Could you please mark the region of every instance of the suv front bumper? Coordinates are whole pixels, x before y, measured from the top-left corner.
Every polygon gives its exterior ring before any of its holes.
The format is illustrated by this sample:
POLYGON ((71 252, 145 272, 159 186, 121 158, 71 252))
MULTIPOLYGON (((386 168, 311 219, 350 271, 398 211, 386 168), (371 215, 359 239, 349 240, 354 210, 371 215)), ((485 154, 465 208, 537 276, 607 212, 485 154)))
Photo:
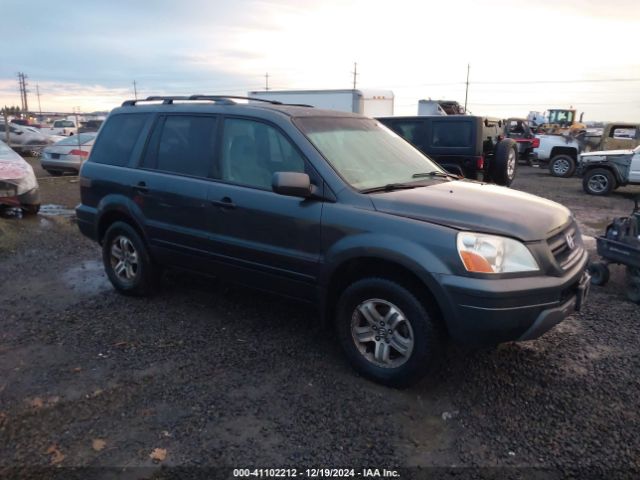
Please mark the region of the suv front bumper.
POLYGON ((485 279, 448 275, 442 275, 441 280, 450 313, 446 319, 449 332, 455 341, 471 345, 494 345, 502 342, 531 340, 539 337, 576 311, 580 311, 586 300, 589 292, 590 278, 586 270, 588 255, 585 250, 580 261, 562 277, 542 276, 502 279, 485 279))

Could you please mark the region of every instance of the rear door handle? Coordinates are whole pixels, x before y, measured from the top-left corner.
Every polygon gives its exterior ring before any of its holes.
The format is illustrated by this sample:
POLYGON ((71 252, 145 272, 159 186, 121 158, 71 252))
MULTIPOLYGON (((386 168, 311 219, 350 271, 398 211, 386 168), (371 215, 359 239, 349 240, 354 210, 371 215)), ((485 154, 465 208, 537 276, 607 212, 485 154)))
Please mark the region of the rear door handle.
POLYGON ((149 189, 144 181, 140 181, 140 182, 132 187, 134 190, 140 193, 145 194, 149 192, 149 189))
POLYGON ((236 208, 236 204, 234 203, 233 202, 231 198, 227 197, 224 197, 220 200, 211 200, 210 202, 212 205, 220 207, 226 209, 232 209, 236 208))

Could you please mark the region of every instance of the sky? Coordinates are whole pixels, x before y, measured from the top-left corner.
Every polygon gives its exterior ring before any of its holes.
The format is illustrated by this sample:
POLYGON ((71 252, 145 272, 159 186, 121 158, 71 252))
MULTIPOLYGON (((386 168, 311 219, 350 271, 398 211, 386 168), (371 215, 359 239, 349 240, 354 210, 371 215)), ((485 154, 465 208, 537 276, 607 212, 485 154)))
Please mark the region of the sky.
POLYGON ((58 0, 0 0, 4 46, 0 50, 0 105, 20 105, 17 72, 27 74, 30 110, 38 110, 37 84, 42 111, 107 110, 134 96, 134 79, 140 96, 197 93, 246 95, 248 91, 264 89, 267 72, 271 89, 327 89, 352 87, 354 62, 358 64, 357 88, 378 88, 394 90, 396 114, 415 115, 419 98, 450 99, 464 103, 467 65, 470 65, 468 108, 473 114, 505 117, 524 116, 530 111, 573 107, 585 113, 585 120, 640 121, 640 57, 637 46, 640 21, 639 0, 537 0, 533 1, 503 0, 342 0, 138 0, 78 1, 58 0))

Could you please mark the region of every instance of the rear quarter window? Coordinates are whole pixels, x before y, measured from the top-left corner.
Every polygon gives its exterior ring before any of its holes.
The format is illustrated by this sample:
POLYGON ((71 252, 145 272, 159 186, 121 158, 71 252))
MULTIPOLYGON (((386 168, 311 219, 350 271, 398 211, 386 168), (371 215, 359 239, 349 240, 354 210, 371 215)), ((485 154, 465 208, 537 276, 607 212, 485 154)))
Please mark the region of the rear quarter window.
POLYGON ((436 147, 457 148, 464 148, 472 146, 472 123, 465 121, 458 121, 454 122, 448 121, 433 121, 432 126, 431 146, 436 147))
POLYGON ((110 117, 104 125, 94 147, 90 157, 90 161, 97 163, 119 166, 126 166, 129 162, 133 149, 144 126, 150 114, 119 114, 110 117))

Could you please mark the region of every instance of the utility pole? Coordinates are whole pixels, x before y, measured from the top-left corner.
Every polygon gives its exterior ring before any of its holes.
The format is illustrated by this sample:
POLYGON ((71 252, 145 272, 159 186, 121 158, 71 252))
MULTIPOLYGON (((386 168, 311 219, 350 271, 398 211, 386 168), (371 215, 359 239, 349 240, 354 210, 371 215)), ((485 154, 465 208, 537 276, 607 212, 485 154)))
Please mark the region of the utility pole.
POLYGON ((265 91, 269 91, 269 76, 268 71, 265 75, 265 91))
POLYGON ((41 102, 40 98, 41 96, 39 90, 39 84, 36 84, 36 91, 38 100, 38 104, 39 114, 42 115, 41 102))
POLYGON ((135 79, 133 82, 134 92, 134 96, 136 101, 138 99, 137 92, 137 84, 135 79))
POLYGON ((28 112, 28 105, 27 92, 28 94, 26 78, 28 78, 24 73, 20 72, 18 74, 19 85, 21 97, 22 108, 22 112, 28 112))
POLYGON ((469 78, 470 64, 468 64, 467 69, 466 87, 465 94, 464 112, 466 115, 467 111, 468 89, 469 87, 469 78))
POLYGON ((358 74, 357 71, 357 62, 354 62, 354 68, 353 72, 351 72, 353 75, 353 87, 354 91, 356 89, 357 79, 358 74))

